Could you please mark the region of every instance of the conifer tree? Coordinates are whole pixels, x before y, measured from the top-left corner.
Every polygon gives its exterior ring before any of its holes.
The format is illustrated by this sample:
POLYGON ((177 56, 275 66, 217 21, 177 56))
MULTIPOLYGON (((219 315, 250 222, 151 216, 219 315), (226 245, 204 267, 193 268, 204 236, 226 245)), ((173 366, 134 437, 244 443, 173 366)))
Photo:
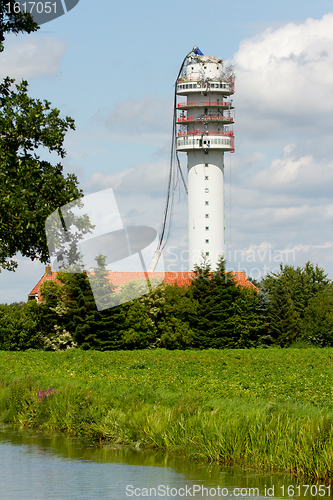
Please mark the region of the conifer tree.
POLYGON ((197 265, 194 270, 195 276, 191 283, 191 291, 193 299, 198 300, 198 307, 195 315, 192 315, 190 325, 195 333, 195 337, 194 346, 200 348, 214 348, 235 347, 235 332, 230 319, 234 313, 234 303, 240 292, 231 273, 226 272, 226 262, 222 257, 218 263, 216 271, 212 273, 210 264, 204 259, 201 265, 197 265))
POLYGON ((107 272, 105 268, 105 259, 102 255, 97 258, 97 266, 88 280, 87 272, 76 273, 62 272, 58 273, 58 277, 64 285, 64 302, 68 310, 67 321, 66 325, 69 331, 73 336, 79 347, 84 349, 110 350, 119 348, 120 342, 120 331, 123 319, 123 314, 120 307, 112 307, 112 300, 114 288, 107 278, 107 272), (90 281, 91 279, 95 294, 95 298, 92 292, 90 281), (99 311, 101 307, 106 308, 99 311))
POLYGON ((289 293, 281 283, 279 283, 275 286, 270 298, 269 312, 270 320, 270 333, 274 340, 274 342, 282 347, 286 347, 295 342, 299 329, 299 315, 296 310, 294 303, 289 293))
POLYGON ((265 330, 265 323, 261 314, 259 305, 260 295, 253 288, 244 288, 238 286, 239 295, 234 302, 234 307, 232 316, 229 318, 229 322, 231 329, 234 333, 233 340, 230 341, 229 347, 244 348, 256 347, 265 330))

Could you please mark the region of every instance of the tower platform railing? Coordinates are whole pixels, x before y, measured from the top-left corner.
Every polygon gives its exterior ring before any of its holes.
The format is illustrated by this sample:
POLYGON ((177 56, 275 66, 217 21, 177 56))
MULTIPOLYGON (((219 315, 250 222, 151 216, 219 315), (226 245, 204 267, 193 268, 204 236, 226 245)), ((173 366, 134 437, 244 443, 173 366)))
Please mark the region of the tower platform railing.
POLYGON ((177 119, 177 123, 179 123, 183 124, 187 122, 210 122, 214 121, 221 122, 226 122, 233 123, 233 117, 229 117, 220 115, 201 115, 203 116, 196 117, 190 116, 184 117, 180 117, 177 119))
POLYGON ((201 131, 196 129, 192 131, 190 131, 178 132, 178 137, 186 136, 199 135, 218 135, 229 136, 233 137, 235 132, 231 131, 212 130, 208 131, 201 131))
POLYGON ((191 101, 179 103, 177 104, 177 108, 198 107, 218 107, 230 109, 234 109, 234 108, 229 102, 225 101, 222 101, 217 100, 213 101, 202 101, 201 103, 198 101, 191 101))

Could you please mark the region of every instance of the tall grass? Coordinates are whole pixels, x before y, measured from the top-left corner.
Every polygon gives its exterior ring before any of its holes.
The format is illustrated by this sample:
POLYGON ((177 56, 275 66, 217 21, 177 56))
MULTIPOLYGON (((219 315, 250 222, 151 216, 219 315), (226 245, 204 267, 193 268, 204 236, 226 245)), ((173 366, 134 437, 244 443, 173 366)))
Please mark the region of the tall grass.
POLYGON ((163 449, 180 453, 189 457, 226 463, 240 462, 262 468, 289 471, 314 478, 328 480, 333 479, 333 408, 332 401, 333 349, 271 349, 266 350, 230 351, 189 351, 169 352, 164 350, 108 353, 75 351, 66 353, 27 352, 9 353, 0 351, 0 415, 4 421, 51 431, 60 431, 96 440, 163 449))

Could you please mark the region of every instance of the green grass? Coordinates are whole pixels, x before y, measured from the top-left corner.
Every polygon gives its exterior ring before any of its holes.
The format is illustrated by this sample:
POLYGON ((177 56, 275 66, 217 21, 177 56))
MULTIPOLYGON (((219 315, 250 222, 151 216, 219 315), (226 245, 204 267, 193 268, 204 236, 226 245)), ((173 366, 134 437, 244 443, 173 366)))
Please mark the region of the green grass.
POLYGON ((65 352, 0 352, 0 416, 6 422, 15 422, 21 425, 85 436, 91 439, 158 448, 181 453, 190 457, 223 462, 245 462, 257 467, 288 471, 314 478, 329 480, 333 479, 333 348, 325 349, 296 349, 173 351, 160 350, 150 351, 102 352, 73 350, 65 352), (38 397, 38 391, 56 389, 50 396, 38 397))

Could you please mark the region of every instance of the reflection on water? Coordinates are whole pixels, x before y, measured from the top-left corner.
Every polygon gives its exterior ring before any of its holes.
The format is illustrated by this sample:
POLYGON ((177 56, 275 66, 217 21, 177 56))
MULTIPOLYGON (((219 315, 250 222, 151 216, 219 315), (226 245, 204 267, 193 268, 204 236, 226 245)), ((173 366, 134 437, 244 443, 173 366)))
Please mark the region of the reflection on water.
POLYGON ((256 471, 190 461, 174 455, 119 448, 112 446, 89 446, 83 441, 58 435, 46 436, 28 431, 18 431, 12 428, 0 427, 0 500, 108 500, 122 500, 128 498, 148 498, 152 499, 171 498, 195 498, 199 499, 222 498, 260 498, 273 496, 286 499, 290 498, 301 499, 327 498, 329 491, 328 487, 316 485, 305 495, 305 483, 309 485, 309 481, 299 481, 291 475, 267 473, 263 474, 256 471))

